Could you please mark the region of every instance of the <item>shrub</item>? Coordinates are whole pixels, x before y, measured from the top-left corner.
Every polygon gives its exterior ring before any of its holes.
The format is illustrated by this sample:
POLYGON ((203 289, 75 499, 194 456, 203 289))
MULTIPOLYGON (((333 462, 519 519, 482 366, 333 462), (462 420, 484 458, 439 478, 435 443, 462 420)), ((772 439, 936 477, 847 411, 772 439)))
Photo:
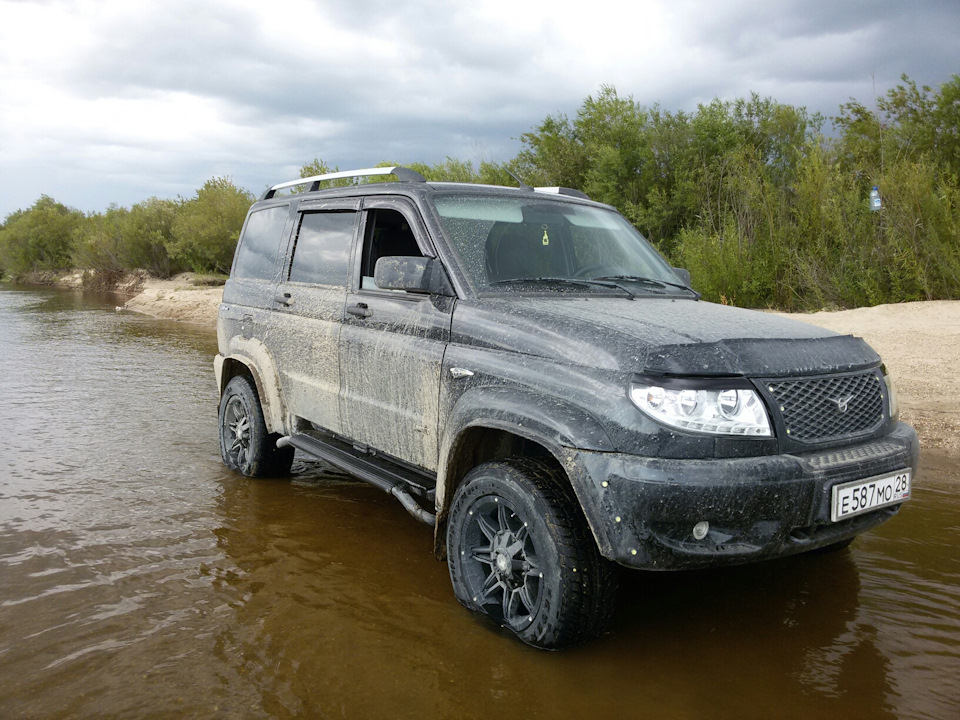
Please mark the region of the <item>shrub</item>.
POLYGON ((248 191, 236 187, 229 178, 214 178, 206 182, 193 199, 181 203, 177 209, 172 225, 170 238, 166 245, 169 256, 195 272, 229 272, 235 248, 249 207, 254 199, 248 191))
POLYGON ((123 229, 122 262, 126 268, 143 268, 153 275, 162 278, 169 277, 184 269, 183 265, 170 257, 167 247, 173 242, 173 227, 179 203, 175 201, 152 198, 132 206, 126 217, 123 229))
POLYGON ((14 212, 6 218, 0 233, 0 266, 7 272, 16 275, 36 270, 60 270, 69 268, 71 264, 74 233, 84 220, 84 213, 69 208, 44 195, 27 210, 14 212))

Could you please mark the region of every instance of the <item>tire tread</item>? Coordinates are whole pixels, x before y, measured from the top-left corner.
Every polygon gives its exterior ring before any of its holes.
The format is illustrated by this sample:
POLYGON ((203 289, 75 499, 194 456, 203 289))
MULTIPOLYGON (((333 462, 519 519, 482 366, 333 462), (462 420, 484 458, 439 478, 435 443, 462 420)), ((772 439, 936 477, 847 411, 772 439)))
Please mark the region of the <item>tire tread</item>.
POLYGON ((252 379, 245 375, 237 375, 231 379, 224 390, 221 400, 219 417, 221 442, 221 453, 224 463, 250 477, 280 477, 289 475, 294 455, 294 447, 276 448, 277 435, 268 434, 262 409, 256 387, 252 379), (232 392, 244 397, 253 428, 251 434, 251 442, 254 447, 253 457, 248 468, 241 468, 230 462, 223 444, 223 412, 227 398, 232 392))

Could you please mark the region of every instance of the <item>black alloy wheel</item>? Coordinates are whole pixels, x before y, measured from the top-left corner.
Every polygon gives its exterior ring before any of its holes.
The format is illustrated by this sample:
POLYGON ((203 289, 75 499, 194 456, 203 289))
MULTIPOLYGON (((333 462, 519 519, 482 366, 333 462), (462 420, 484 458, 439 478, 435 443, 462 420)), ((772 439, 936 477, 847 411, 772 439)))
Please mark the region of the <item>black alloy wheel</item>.
POLYGON ((616 585, 616 570, 610 562, 601 557, 563 472, 545 459, 513 458, 479 465, 466 476, 453 497, 447 530, 448 565, 457 600, 472 610, 488 616, 530 645, 545 649, 559 649, 584 642, 601 633, 612 615, 616 585))
POLYGON ((257 393, 252 380, 245 376, 236 376, 229 381, 221 398, 219 416, 221 457, 226 465, 249 477, 282 476, 289 474, 294 454, 293 447, 278 449, 276 445, 277 435, 268 433, 257 393))
POLYGON ((479 499, 468 512, 470 519, 464 527, 462 547, 468 548, 469 558, 473 563, 467 572, 474 595, 471 600, 487 609, 488 613, 514 631, 520 631, 531 623, 540 606, 542 577, 536 544, 530 534, 528 522, 518 516, 507 500, 496 495, 488 495, 479 499))

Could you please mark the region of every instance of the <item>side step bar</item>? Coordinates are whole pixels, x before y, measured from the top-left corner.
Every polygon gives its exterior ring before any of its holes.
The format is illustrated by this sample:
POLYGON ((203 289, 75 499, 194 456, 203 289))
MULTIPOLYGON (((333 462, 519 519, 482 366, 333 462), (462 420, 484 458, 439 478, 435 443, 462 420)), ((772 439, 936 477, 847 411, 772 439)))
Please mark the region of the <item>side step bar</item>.
POLYGON ((431 526, 435 526, 436 516, 422 508, 403 486, 415 483, 404 478, 401 474, 390 471, 381 464, 351 453, 347 450, 304 434, 296 434, 282 437, 277 440, 277 448, 292 446, 316 458, 326 461, 343 471, 378 488, 395 497, 414 518, 431 526))

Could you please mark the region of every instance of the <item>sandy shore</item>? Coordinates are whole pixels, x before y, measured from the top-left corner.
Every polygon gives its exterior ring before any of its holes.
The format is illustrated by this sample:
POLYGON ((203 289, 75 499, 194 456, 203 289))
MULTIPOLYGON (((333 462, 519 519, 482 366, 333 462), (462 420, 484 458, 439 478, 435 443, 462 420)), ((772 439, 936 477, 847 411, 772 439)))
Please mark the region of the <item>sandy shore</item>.
MULTIPOLYGON (((952 456, 960 456, 960 371, 957 366, 960 355, 960 301, 933 301, 880 306, 843 311, 788 315, 794 318, 841 333, 848 333, 863 337, 879 353, 894 376, 899 395, 902 418, 918 429, 924 449, 937 449, 952 456)), ((184 275, 168 280, 147 279, 141 292, 126 303, 128 309, 158 317, 205 324, 214 327, 223 288, 198 287, 190 283, 190 276, 184 275)))
POLYGON ((203 324, 215 327, 219 305, 222 299, 223 287, 199 287, 193 283, 191 274, 182 274, 167 280, 150 278, 145 281, 140 292, 125 303, 127 309, 160 318, 203 324))

